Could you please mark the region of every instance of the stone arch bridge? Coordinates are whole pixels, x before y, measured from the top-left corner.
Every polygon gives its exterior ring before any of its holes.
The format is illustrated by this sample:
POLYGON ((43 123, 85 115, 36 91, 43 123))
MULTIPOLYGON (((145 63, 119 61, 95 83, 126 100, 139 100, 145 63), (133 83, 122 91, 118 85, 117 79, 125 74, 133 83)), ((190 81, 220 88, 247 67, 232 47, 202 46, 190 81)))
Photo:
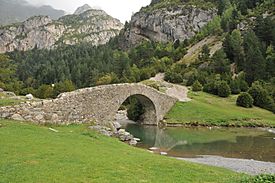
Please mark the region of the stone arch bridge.
POLYGON ((115 118, 115 114, 126 99, 132 96, 137 98, 144 106, 145 112, 142 117, 143 119, 143 124, 150 125, 157 125, 159 121, 163 119, 165 115, 178 100, 149 87, 141 84, 116 84, 114 85, 107 85, 89 88, 81 89, 72 92, 60 94, 57 99, 51 100, 46 100, 35 102, 26 102, 16 106, 0 107, 0 117, 17 120, 28 121, 32 121, 38 123, 56 123, 60 124, 81 123, 95 121, 99 123, 103 121, 113 121, 115 118))

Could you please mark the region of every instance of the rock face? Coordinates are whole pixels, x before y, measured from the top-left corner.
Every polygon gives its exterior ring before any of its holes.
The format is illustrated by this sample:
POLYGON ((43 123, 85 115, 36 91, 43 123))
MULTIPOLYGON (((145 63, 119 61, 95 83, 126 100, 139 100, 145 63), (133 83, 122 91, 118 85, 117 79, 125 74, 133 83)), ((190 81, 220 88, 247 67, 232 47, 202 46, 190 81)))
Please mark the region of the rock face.
POLYGON ((92 7, 91 7, 87 4, 84 5, 78 8, 77 9, 74 13, 74 14, 78 15, 83 13, 87 11, 92 9, 92 7))
MULTIPOLYGON (((177 5, 177 6, 168 7, 152 9, 148 10, 148 7, 133 15, 128 27, 126 29, 124 34, 125 38, 130 45, 135 45, 139 43, 144 40, 148 40, 161 42, 165 42, 178 40, 182 41, 190 38, 195 35, 198 31, 210 21, 211 21, 216 14, 216 9, 210 9, 206 10, 192 6, 177 5)), ((158 3, 158 1, 153 1, 149 8, 153 4, 158 3)))
POLYGON ((63 44, 72 45, 77 44, 83 42, 88 42, 94 45, 98 45, 107 43, 110 39, 118 34, 123 27, 123 24, 118 20, 113 18, 101 10, 97 10, 93 9, 78 15, 69 15, 62 17, 56 21, 46 16, 36 16, 31 18, 20 24, 7 26, 0 28, 0 53, 11 52, 15 50, 24 51, 30 50, 35 48, 42 49, 51 49, 63 44))

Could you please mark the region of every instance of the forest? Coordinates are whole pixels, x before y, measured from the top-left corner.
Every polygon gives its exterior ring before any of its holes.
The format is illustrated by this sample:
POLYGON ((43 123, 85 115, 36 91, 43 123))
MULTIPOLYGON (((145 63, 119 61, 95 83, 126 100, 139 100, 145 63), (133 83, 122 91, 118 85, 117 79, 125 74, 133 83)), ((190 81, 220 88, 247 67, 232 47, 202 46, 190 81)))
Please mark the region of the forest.
POLYGON ((214 0, 207 0, 218 8, 218 15, 190 40, 180 41, 176 40, 169 43, 145 42, 133 48, 126 50, 120 49, 118 38, 115 38, 105 45, 95 47, 87 43, 73 46, 62 46, 52 50, 40 50, 36 49, 25 52, 14 52, 0 55, 0 88, 22 95, 32 94, 40 98, 54 98, 60 93, 74 90, 78 88, 88 87, 107 84, 140 82, 149 78, 160 72, 165 73, 165 80, 189 86, 198 91, 202 90, 221 97, 227 97, 232 94, 248 93, 253 99, 250 103, 269 110, 275 112, 275 19, 270 16, 263 17, 263 14, 272 7, 274 0, 224 0, 220 1, 214 0), (189 47, 208 36, 217 36, 223 43, 222 48, 211 56, 209 46, 204 46, 197 60, 191 63, 178 62, 186 53, 189 47), (249 22, 245 30, 239 30, 238 25, 242 22, 249 22), (252 22, 250 17, 255 17, 252 22))

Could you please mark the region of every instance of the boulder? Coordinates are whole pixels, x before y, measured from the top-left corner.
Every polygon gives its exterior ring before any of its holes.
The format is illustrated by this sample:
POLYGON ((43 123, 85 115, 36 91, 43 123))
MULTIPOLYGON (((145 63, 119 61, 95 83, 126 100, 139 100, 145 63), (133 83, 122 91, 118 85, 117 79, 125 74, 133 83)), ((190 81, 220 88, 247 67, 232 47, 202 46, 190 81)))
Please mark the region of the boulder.
POLYGON ((32 94, 27 94, 26 97, 27 100, 33 100, 34 98, 32 94))
POLYGON ((16 97, 16 94, 13 92, 4 92, 5 95, 9 97, 16 97))
POLYGON ((92 130, 94 130, 103 135, 108 136, 109 136, 109 137, 113 135, 113 133, 111 129, 107 127, 98 125, 94 126, 90 126, 89 128, 92 130))
POLYGON ((116 128, 118 130, 122 127, 121 124, 116 121, 114 121, 113 124, 114 128, 116 128))
POLYGON ((0 93, 4 92, 4 89, 0 88, 0 93))
POLYGON ((129 141, 129 145, 136 146, 138 142, 135 140, 133 139, 129 141))
POLYGON ((19 114, 13 114, 11 117, 12 120, 20 121, 24 121, 24 118, 19 114))

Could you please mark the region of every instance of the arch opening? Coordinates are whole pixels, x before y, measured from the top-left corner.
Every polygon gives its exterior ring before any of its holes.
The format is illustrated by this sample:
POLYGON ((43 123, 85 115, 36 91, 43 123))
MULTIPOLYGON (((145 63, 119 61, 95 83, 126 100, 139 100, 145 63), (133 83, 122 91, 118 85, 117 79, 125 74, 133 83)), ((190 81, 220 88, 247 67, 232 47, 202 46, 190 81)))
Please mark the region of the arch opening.
POLYGON ((118 110, 119 111, 124 111, 124 113, 119 113, 125 115, 126 119, 133 121, 140 124, 151 125, 157 125, 157 118, 156 109, 154 103, 147 97, 146 96, 137 94, 138 95, 133 95, 127 98, 122 104, 118 110))

